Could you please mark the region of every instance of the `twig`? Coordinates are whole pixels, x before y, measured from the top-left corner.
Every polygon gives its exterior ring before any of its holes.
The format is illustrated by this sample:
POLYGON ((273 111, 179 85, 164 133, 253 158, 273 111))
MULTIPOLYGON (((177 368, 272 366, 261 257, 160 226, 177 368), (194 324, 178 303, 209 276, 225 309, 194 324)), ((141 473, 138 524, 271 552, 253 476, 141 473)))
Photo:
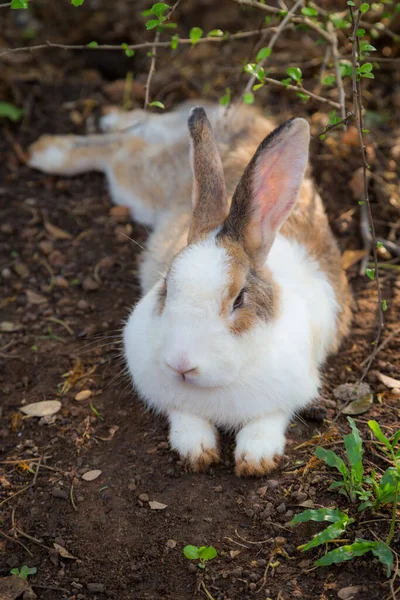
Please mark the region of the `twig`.
POLYGON ((211 594, 206 587, 204 583, 204 580, 201 581, 201 586, 203 589, 206 595, 209 600, 215 600, 213 596, 211 594))
POLYGON ((74 497, 73 490, 74 492, 73 483, 71 483, 70 493, 70 497, 71 503, 75 511, 78 511, 78 509, 75 502, 74 497))
POLYGON ((316 138, 326 134, 327 133, 333 129, 334 129, 343 124, 345 124, 346 125, 349 120, 355 117, 354 113, 350 112, 348 112, 346 117, 335 123, 329 124, 324 128, 324 130, 317 134, 313 136, 311 136, 316 138))
POLYGON ((285 84, 280 81, 267 77, 263 78, 263 82, 280 87, 282 87, 294 91, 303 93, 309 96, 315 100, 323 104, 326 104, 333 107, 333 108, 340 109, 340 104, 336 102, 313 93, 301 86, 296 86, 289 84, 285 84))
POLYGON ((372 246, 375 268, 375 278, 378 296, 378 329, 375 341, 375 347, 368 359, 365 367, 360 379, 360 384, 364 379, 377 353, 378 344, 384 325, 384 320, 382 306, 382 299, 379 276, 377 250, 377 242, 372 212, 369 197, 367 170, 368 166, 366 151, 363 138, 363 131, 364 127, 363 120, 363 112, 360 81, 357 81, 357 74, 358 58, 360 55, 360 39, 357 35, 358 28, 361 14, 359 9, 355 18, 353 8, 350 4, 349 8, 353 28, 351 42, 352 40, 352 69, 353 109, 357 116, 356 121, 356 125, 358 132, 363 165, 364 198, 367 209, 370 229, 372 237, 372 246))
MULTIPOLYGON (((376 354, 378 354, 382 349, 386 347, 386 346, 396 335, 400 334, 400 328, 398 328, 386 337, 376 349, 376 354)), ((362 368, 367 362, 368 358, 367 358, 362 361, 361 366, 362 368)))
MULTIPOLYGON (((26 552, 31 556, 33 556, 33 553, 21 542, 17 539, 10 536, 9 536, 2 531, 0 529, 0 535, 12 542, 16 543, 22 547, 23 547, 26 552)), ((1 8, 1 4, 0 6, 1 8)))
MULTIPOLYGON (((120 45, 106 44, 102 44, 92 47, 85 45, 71 45, 51 42, 47 41, 46 43, 33 46, 27 46, 7 49, 0 53, 0 58, 8 54, 22 52, 31 52, 44 49, 53 48, 57 48, 65 50, 88 50, 93 51, 102 50, 123 52, 125 50, 136 50, 153 48, 155 46, 154 42, 145 42, 137 44, 128 45, 122 49, 120 45)), ((204 37, 197 40, 196 44, 205 43, 225 43, 234 40, 245 39, 249 37, 254 37, 260 35, 260 29, 244 32, 239 32, 232 34, 227 33, 225 37, 204 37)), ((178 45, 192 45, 193 43, 190 38, 179 38, 178 45)), ((171 41, 159 42, 155 45, 158 48, 162 47, 167 48, 171 48, 171 41)), ((261 33, 269 31, 275 31, 276 27, 269 27, 261 30, 261 33)))
POLYGON ((155 67, 157 52, 157 45, 159 41, 160 33, 158 30, 155 35, 154 44, 153 42, 151 57, 151 62, 149 71, 145 87, 145 92, 144 109, 146 110, 148 107, 150 95, 150 90, 152 78, 155 71, 155 67))
MULTIPOLYGON (((303 2, 303 0, 297 0, 296 2, 283 19, 268 44, 267 49, 272 50, 278 38, 287 25, 291 18, 298 8, 303 2)), ((257 77, 254 73, 249 80, 242 95, 250 92, 257 78, 257 77)), ((266 63, 267 57, 258 62, 256 67, 261 67, 266 63)))
POLYGON ((335 70, 336 80, 338 91, 338 96, 340 107, 341 117, 344 121, 346 117, 346 109, 345 105, 346 99, 343 83, 342 77, 340 71, 340 56, 338 48, 338 40, 333 25, 333 23, 329 21, 328 24, 328 30, 330 34, 332 40, 331 47, 335 70))
MULTIPOLYGON (((289 19, 292 23, 305 25, 317 33, 322 37, 329 43, 332 44, 332 40, 330 34, 310 19, 306 17, 293 16, 289 19)), ((270 14, 274 14, 276 15, 281 13, 281 9, 264 4, 255 0, 232 0, 240 5, 244 6, 248 6, 260 9, 270 14)))

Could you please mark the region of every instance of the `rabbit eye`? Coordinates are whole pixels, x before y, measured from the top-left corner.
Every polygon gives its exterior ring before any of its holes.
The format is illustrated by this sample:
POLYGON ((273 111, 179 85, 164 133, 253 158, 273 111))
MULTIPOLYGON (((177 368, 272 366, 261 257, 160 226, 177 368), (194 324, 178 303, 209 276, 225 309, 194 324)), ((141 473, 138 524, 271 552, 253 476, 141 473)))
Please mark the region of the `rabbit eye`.
POLYGON ((243 288, 235 300, 233 304, 233 310, 238 310, 236 309, 241 308, 244 302, 244 297, 245 289, 243 288))

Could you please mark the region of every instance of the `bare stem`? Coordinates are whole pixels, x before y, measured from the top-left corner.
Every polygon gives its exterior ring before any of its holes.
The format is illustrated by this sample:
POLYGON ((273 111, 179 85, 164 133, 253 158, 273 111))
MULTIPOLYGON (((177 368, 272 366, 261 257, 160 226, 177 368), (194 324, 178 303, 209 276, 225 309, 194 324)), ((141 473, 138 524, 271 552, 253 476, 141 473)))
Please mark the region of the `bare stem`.
POLYGON ((374 345, 374 350, 370 355, 360 379, 360 383, 364 380, 375 357, 379 349, 378 345, 384 325, 384 319, 382 305, 382 297, 380 285, 377 251, 377 241, 374 223, 369 196, 367 171, 368 165, 363 136, 364 123, 363 122, 363 112, 361 90, 361 81, 357 77, 357 68, 359 65, 360 47, 359 38, 357 35, 361 14, 359 9, 355 17, 352 5, 350 8, 350 13, 353 27, 352 36, 352 80, 353 102, 353 109, 356 115, 356 126, 358 131, 363 165, 364 201, 367 207, 370 231, 372 238, 372 246, 374 262, 374 268, 378 299, 378 328, 374 345))
POLYGON ((155 71, 155 67, 157 54, 157 45, 159 41, 160 33, 158 30, 155 35, 154 43, 152 49, 151 63, 147 79, 145 88, 145 92, 144 109, 146 110, 148 107, 150 95, 151 82, 155 71))
POLYGON ((289 84, 285 84, 280 81, 267 77, 266 76, 263 80, 264 83, 269 83, 278 87, 282 87, 287 89, 305 94, 309 96, 320 103, 328 105, 334 107, 332 108, 340 109, 340 104, 336 102, 326 98, 313 93, 306 89, 301 86, 297 86, 289 84))

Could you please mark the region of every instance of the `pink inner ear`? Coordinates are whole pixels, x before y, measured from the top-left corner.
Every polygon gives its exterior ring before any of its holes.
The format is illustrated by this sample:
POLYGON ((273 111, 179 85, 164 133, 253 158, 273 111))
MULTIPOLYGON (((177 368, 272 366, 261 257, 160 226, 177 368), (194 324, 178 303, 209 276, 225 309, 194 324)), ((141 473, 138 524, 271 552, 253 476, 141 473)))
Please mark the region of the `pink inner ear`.
POLYGON ((298 161, 298 155, 293 147, 291 139, 279 145, 275 150, 266 150, 265 156, 260 156, 255 172, 255 181, 254 198, 255 202, 258 206, 262 224, 267 225, 273 232, 282 224, 289 214, 295 202, 301 181, 298 181, 296 165, 298 161))

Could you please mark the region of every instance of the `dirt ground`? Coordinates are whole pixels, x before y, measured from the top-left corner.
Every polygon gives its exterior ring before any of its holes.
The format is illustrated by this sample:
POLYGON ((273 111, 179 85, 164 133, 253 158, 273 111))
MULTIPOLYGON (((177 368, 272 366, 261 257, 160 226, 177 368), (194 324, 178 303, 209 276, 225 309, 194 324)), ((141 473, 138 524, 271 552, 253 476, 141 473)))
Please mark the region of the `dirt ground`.
MULTIPOLYGON (((310 159, 335 232, 347 260, 347 272, 354 294, 354 321, 350 338, 324 368, 324 384, 316 408, 291 426, 286 452, 278 470, 266 479, 239 479, 233 475, 233 438, 224 436, 223 462, 205 474, 190 474, 169 450, 166 422, 146 412, 132 391, 121 360, 119 336, 122 323, 140 293, 136 276, 140 249, 121 232, 144 244, 148 232, 113 210, 103 178, 95 173, 69 179, 35 173, 24 164, 24 150, 42 133, 81 133, 94 129, 102 107, 122 100, 121 88, 109 83, 126 72, 123 59, 114 73, 107 59, 51 51, 6 64, 0 89, 23 105, 26 113, 18 125, 0 120, 0 288, 0 576, 7 576, 11 569, 25 564, 38 569, 30 581, 39 600, 114 598, 124 600, 183 600, 206 596, 202 581, 213 599, 334 600, 342 589, 356 585, 353 595, 339 597, 367 600, 391 598, 388 580, 382 566, 370 557, 332 567, 313 569, 313 562, 324 550, 301 553, 297 548, 319 529, 314 525, 290 526, 291 518, 305 506, 348 506, 345 497, 326 491, 335 474, 311 458, 319 439, 312 436, 326 433, 325 445, 339 451, 341 435, 349 430, 344 415, 332 424, 343 403, 332 395, 339 384, 357 382, 375 338, 377 324, 375 283, 360 274, 354 251, 362 249, 357 203, 348 184, 361 161, 349 133, 334 132, 324 141, 313 139, 310 159), (213 545, 219 553, 203 572, 182 555, 185 544, 213 545), (31 402, 59 399, 63 406, 54 417, 23 418, 18 407, 31 402), (93 481, 85 481, 81 475, 97 468, 102 474, 93 481), (91 390, 90 399, 76 400, 78 392, 91 390), (149 500, 167 505, 161 510, 152 510, 149 500)), ((187 97, 215 96, 228 85, 239 91, 244 81, 232 65, 246 57, 253 47, 245 42, 237 47, 189 49, 170 62, 161 57, 154 82, 154 96, 170 107, 187 97)), ((400 227, 399 209, 393 189, 392 133, 398 125, 389 119, 372 126, 376 145, 368 150, 377 175, 371 182, 371 197, 378 235, 386 238, 400 227)), ((376 372, 399 377, 400 339, 395 334, 378 355, 367 378, 375 397, 370 410, 356 419, 366 441, 371 440, 365 423, 373 417, 390 433, 399 428, 400 398, 378 381, 376 372)), ((382 290, 387 303, 383 340, 399 328, 400 300, 399 259, 384 254, 380 255, 382 290)), ((315 104, 300 105, 284 92, 269 89, 259 100, 280 121, 293 114, 309 116, 315 133, 322 129, 324 116, 315 104)), ((392 114, 398 109, 400 77, 389 64, 382 67, 378 97, 370 100, 370 110, 392 114)), ((384 509, 378 518, 371 513, 357 522, 357 537, 386 539, 391 515, 384 509)), ((133 64, 138 82, 132 105, 140 105, 149 61, 141 55, 133 64)), ((181 18, 187 27, 214 21, 206 2, 203 16, 182 10, 181 18)), ((386 467, 371 445, 366 444, 366 462, 379 469, 386 467)), ((223 18, 234 31, 236 17, 227 1, 223 18)), ((240 27, 259 26, 259 15, 246 14, 240 27)), ((392 547, 399 550, 400 535, 397 530, 392 547)))

